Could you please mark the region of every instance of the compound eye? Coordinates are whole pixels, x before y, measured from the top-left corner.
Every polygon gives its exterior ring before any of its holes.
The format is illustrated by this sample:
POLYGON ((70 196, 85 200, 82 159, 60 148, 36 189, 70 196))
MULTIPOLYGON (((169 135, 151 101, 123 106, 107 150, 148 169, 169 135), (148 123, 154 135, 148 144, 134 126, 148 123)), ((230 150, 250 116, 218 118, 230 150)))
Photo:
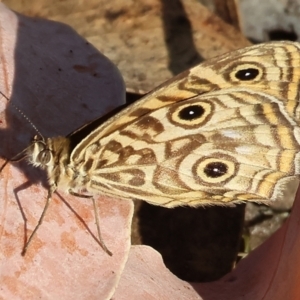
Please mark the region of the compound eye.
POLYGON ((51 159, 51 154, 50 150, 46 149, 41 151, 40 151, 37 157, 37 161, 43 165, 46 165, 51 159))

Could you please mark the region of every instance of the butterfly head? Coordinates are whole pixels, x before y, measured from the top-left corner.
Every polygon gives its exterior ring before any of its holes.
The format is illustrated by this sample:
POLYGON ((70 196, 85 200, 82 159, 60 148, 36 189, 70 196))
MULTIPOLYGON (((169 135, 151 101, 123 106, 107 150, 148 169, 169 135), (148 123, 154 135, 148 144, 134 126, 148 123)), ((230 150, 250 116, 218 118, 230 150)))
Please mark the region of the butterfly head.
POLYGON ((48 145, 47 141, 42 137, 38 135, 36 135, 33 140, 29 148, 27 149, 27 153, 29 161, 36 167, 46 168, 52 162, 53 158, 53 154, 51 150, 48 145))

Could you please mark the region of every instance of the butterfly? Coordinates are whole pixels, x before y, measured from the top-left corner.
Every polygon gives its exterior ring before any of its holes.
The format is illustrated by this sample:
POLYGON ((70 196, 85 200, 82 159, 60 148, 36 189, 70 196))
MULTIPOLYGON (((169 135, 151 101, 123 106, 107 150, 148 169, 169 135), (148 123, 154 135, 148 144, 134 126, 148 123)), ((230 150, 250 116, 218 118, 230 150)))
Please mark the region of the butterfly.
POLYGON ((300 44, 286 41, 261 44, 237 50, 206 61, 195 67, 182 73, 161 85, 138 101, 98 126, 99 119, 83 127, 66 137, 44 138, 37 135, 25 152, 29 162, 35 166, 46 170, 49 180, 49 188, 47 203, 56 189, 63 190, 76 196, 89 197, 89 195, 102 194, 122 199, 140 199, 152 204, 170 208, 177 206, 197 206, 211 204, 223 205, 250 201, 267 203, 280 197, 287 183, 299 177, 299 144, 300 138, 299 115, 300 44))

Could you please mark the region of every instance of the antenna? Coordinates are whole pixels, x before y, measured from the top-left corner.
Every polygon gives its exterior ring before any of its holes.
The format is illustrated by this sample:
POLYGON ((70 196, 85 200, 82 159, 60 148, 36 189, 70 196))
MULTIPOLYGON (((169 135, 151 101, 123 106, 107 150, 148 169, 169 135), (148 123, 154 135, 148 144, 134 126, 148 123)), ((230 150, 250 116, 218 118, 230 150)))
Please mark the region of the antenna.
POLYGON ((24 112, 18 107, 13 103, 10 100, 5 94, 0 91, 0 94, 11 104, 14 109, 20 113, 23 117, 31 126, 37 133, 38 135, 44 139, 43 135, 41 133, 34 124, 24 112))

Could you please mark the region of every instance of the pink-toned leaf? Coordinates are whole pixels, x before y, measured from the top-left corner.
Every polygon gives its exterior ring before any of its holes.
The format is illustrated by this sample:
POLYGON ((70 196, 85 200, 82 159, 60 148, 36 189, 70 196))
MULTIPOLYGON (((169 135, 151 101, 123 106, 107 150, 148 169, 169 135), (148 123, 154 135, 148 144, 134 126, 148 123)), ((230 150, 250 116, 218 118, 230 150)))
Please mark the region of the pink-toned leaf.
POLYGON ((195 288, 204 299, 216 300, 221 298, 225 300, 230 299, 258 300, 262 299, 265 300, 300 299, 300 288, 299 284, 300 278, 300 223, 299 219, 300 211, 300 189, 299 187, 290 218, 286 222, 278 231, 259 247, 252 252, 238 264, 237 268, 217 282, 202 284, 194 284, 195 288))
POLYGON ((113 300, 134 299, 141 299, 145 300, 160 299, 178 299, 185 300, 202 299, 190 284, 178 278, 167 269, 164 264, 161 255, 151 247, 145 246, 132 246, 130 252, 127 263, 115 294, 114 295, 113 300))
MULTIPOLYGON (((103 239, 108 247, 114 253, 112 257, 108 256, 95 241, 87 228, 97 237, 97 233, 91 200, 68 196, 62 192, 54 196, 42 225, 24 257, 20 256, 24 242, 36 225, 44 205, 47 193, 45 174, 22 162, 10 164, 0 173, 0 280, 1 284, 0 299, 102 299, 112 296, 126 262, 130 245, 130 226, 132 215, 132 202, 97 197, 103 239), (68 206, 75 210, 78 216, 74 214, 68 206)), ((25 17, 12 12, 0 3, 0 89, 10 100, 0 97, 0 164, 4 163, 4 158, 13 156, 25 147, 36 132, 26 119, 12 104, 20 108, 44 136, 65 135, 124 102, 124 84, 119 72, 114 65, 69 27, 59 23, 25 17)))
POLYGON ((129 258, 114 297, 114 300, 125 299, 189 299, 230 300, 235 299, 254 300, 265 300, 300 299, 300 289, 299 285, 300 275, 300 224, 299 220, 300 210, 300 188, 299 188, 291 216, 281 229, 278 230, 275 234, 259 247, 252 252, 237 265, 236 269, 218 281, 207 283, 189 283, 181 280, 176 277, 165 267, 159 254, 154 250, 148 247, 142 246, 132 246, 130 253, 129 258))

